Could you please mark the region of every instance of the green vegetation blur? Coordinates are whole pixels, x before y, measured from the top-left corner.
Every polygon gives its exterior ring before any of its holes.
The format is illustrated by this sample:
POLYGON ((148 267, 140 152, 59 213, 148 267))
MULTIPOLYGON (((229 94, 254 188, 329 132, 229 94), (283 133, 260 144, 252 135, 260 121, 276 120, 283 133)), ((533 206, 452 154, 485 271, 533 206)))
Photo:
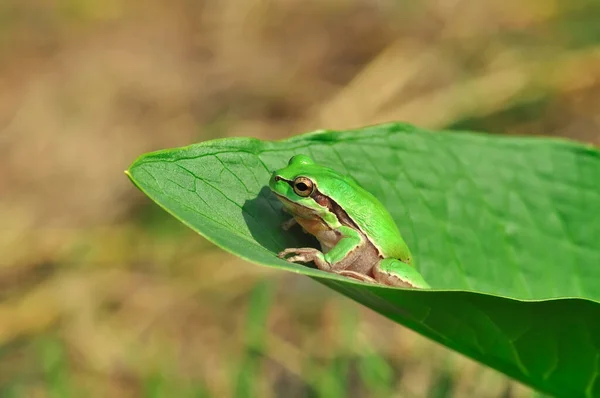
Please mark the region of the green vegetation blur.
POLYGON ((221 251, 174 220, 135 189, 122 172, 141 153, 220 137, 245 136, 274 140, 320 128, 341 129, 394 120, 411 122, 427 128, 473 129, 492 133, 561 136, 596 144, 600 143, 600 2, 591 0, 472 1, 274 0, 132 0, 3 0, 0 4, 0 397, 531 397, 533 391, 381 317, 305 277, 290 275, 250 264, 221 251))

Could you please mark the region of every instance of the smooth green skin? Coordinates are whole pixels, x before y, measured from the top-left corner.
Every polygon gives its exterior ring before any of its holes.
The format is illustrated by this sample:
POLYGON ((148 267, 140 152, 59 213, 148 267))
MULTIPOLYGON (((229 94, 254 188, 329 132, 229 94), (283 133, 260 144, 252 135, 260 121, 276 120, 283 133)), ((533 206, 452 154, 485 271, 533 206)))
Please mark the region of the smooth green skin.
MULTIPOLYGON (((384 272, 395 276, 401 280, 419 288, 426 288, 430 287, 413 265, 411 253, 391 215, 376 197, 362 187, 351 177, 341 174, 330 168, 317 164, 307 155, 297 155, 290 158, 287 166, 274 172, 269 182, 270 189, 277 195, 303 207, 313 210, 332 230, 339 231, 343 237, 328 253, 317 253, 320 259, 332 265, 341 261, 363 243, 360 232, 341 224, 336 215, 310 198, 298 195, 288 181, 292 181, 298 177, 306 177, 312 180, 319 192, 339 205, 355 223, 384 259, 378 263, 377 267, 384 272)), ((287 201, 282 200, 285 207, 287 201)), ((293 208, 287 210, 293 213, 293 208)), ((292 252, 294 248, 287 251, 292 252)))

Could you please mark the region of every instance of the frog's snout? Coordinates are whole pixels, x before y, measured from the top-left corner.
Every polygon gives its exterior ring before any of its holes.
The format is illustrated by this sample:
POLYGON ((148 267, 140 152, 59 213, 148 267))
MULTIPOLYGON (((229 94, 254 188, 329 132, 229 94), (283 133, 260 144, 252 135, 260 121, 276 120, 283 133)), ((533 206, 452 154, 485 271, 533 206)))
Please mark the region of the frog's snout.
POLYGON ((277 181, 281 180, 281 177, 276 174, 278 173, 274 172, 273 172, 269 181, 269 186, 272 188, 274 188, 277 182, 277 181))

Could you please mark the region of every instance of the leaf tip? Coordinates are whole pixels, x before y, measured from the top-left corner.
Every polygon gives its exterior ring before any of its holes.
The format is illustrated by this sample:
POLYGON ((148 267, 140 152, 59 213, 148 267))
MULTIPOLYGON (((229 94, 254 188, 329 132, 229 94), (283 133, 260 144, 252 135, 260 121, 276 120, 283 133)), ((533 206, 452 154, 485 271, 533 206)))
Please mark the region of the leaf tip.
POLYGON ((130 169, 124 170, 124 173, 131 182, 137 187, 138 185, 135 180, 132 174, 131 169, 132 168, 128 168, 130 169))

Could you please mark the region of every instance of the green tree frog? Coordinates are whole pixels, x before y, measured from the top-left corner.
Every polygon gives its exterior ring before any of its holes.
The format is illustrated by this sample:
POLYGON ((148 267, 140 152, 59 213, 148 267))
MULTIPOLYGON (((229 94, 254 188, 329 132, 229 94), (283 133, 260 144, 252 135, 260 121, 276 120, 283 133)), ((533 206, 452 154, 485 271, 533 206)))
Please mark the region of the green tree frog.
POLYGON ((315 164, 309 156, 297 155, 290 159, 287 166, 274 172, 269 183, 270 189, 283 204, 284 209, 294 217, 282 226, 286 230, 297 223, 307 232, 316 237, 321 246, 321 251, 314 248, 288 248, 279 253, 279 257, 291 262, 314 262, 319 269, 366 282, 379 283, 392 286, 419 288, 429 288, 428 284, 412 264, 412 256, 393 219, 387 210, 374 196, 359 185, 353 178, 341 174, 330 168, 315 164))

